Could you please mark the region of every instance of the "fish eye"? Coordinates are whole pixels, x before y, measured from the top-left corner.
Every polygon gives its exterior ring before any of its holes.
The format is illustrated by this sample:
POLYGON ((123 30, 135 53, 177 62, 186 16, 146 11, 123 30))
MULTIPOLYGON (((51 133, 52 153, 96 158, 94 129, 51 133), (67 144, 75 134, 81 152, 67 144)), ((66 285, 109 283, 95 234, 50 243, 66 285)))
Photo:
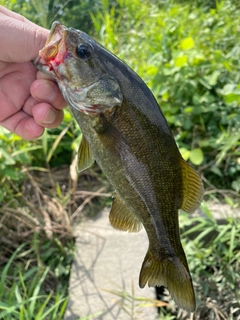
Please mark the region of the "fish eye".
POLYGON ((76 53, 80 59, 84 60, 88 60, 90 58, 91 54, 91 53, 90 49, 88 45, 84 43, 80 43, 76 48, 76 53))

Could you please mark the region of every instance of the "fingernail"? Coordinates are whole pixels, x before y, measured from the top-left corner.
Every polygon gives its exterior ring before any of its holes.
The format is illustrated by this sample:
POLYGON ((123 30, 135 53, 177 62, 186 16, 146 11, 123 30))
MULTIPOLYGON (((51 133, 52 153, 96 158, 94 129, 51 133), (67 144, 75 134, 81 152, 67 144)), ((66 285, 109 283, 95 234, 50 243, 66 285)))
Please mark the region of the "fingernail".
POLYGON ((51 109, 50 109, 42 122, 44 124, 49 124, 53 123, 56 119, 56 115, 54 111, 51 109))

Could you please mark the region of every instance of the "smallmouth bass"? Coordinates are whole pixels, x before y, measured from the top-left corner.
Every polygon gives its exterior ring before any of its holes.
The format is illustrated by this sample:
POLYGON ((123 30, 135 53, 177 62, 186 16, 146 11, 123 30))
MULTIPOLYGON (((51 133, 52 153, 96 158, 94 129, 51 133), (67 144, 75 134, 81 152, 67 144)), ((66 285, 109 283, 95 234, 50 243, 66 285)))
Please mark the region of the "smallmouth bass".
POLYGON ((166 121, 152 93, 138 75, 119 59, 96 42, 86 34, 78 30, 66 27, 58 22, 54 22, 45 46, 40 52, 34 63, 37 68, 50 75, 56 80, 63 95, 70 107, 81 129, 83 136, 78 153, 78 170, 81 171, 89 167, 96 161, 115 189, 113 202, 109 217, 110 222, 113 227, 124 231, 138 232, 143 224, 149 239, 149 247, 141 268, 138 285, 142 288, 148 283, 149 286, 166 286, 178 306, 191 312, 195 311, 195 297, 187 262, 180 240, 178 216, 179 209, 192 213, 199 205, 203 196, 203 187, 200 177, 182 158, 166 121))

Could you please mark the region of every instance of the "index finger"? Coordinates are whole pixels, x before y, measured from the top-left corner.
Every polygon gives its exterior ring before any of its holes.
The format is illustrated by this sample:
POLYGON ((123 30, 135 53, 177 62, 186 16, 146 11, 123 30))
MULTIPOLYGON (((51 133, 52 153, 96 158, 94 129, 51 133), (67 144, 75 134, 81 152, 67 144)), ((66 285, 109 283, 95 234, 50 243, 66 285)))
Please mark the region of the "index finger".
POLYGON ((44 45, 49 31, 31 22, 20 15, 12 12, 1 6, 0 9, 0 27, 1 31, 0 33, 1 53, 0 60, 7 62, 24 62, 33 60, 37 56, 39 51, 44 45))
POLYGON ((12 11, 6 8, 1 5, 0 6, 0 13, 6 14, 5 15, 18 20, 22 21, 27 20, 24 17, 19 14, 12 11))

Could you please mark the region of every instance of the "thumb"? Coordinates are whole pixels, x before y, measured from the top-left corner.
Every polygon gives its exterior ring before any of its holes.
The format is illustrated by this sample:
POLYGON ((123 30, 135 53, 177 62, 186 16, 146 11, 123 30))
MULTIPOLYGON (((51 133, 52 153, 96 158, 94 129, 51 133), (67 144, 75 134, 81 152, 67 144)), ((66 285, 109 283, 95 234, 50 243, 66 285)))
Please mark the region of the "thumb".
POLYGON ((6 8, 0 7, 0 41, 1 45, 0 56, 0 60, 6 62, 25 62, 30 61, 37 57, 39 50, 43 48, 48 35, 49 31, 31 22, 23 17, 8 10, 6 8))

